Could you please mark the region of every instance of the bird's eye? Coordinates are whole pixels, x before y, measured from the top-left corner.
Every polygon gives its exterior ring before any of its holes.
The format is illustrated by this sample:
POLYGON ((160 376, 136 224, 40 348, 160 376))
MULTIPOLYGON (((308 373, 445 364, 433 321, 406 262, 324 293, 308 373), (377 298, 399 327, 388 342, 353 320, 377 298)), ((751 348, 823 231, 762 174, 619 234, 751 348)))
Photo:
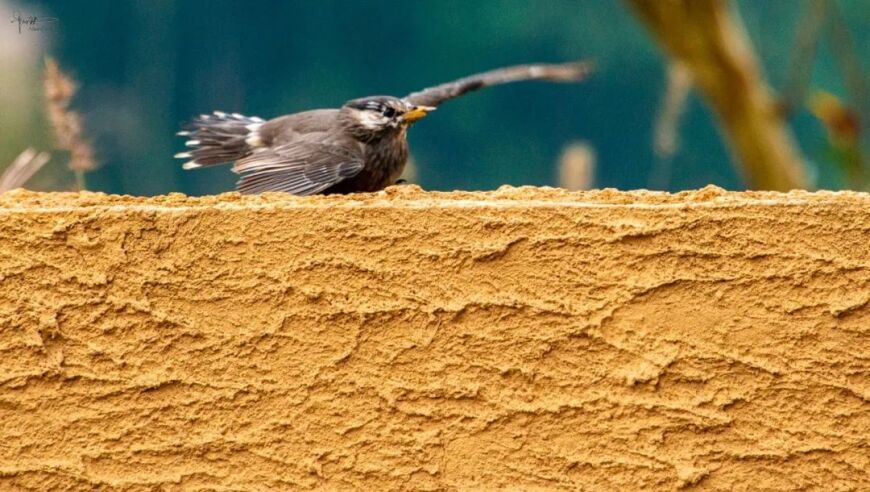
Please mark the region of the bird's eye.
POLYGON ((395 109, 391 107, 385 107, 383 111, 383 115, 389 118, 393 117, 396 113, 395 109))

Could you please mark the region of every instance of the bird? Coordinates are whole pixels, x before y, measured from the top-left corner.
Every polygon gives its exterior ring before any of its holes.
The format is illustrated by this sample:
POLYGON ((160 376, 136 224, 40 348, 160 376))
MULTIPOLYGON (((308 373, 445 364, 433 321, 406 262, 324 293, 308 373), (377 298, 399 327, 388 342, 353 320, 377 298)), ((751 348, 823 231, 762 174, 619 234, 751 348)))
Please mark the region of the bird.
POLYGON ((379 191, 397 182, 408 158, 407 129, 446 101, 483 88, 517 81, 540 80, 559 82, 582 81, 592 69, 591 61, 558 64, 529 64, 500 68, 461 78, 400 97, 378 95, 349 100, 337 109, 315 109, 268 119, 218 111, 202 115, 188 124, 178 135, 185 137, 188 150, 176 154, 175 158, 188 159, 181 167, 188 170, 233 162, 232 171, 240 176, 235 188, 244 195, 268 192, 286 192, 298 196, 379 191))

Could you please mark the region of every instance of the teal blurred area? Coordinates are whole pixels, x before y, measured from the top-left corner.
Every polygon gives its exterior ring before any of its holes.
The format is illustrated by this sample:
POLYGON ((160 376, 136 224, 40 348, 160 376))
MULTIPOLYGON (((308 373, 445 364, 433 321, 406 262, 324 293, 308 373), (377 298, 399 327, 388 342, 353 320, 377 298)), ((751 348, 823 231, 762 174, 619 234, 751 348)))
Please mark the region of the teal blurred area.
MULTIPOLYGON (((373 94, 399 95, 475 72, 510 64, 594 59, 598 70, 591 79, 579 85, 524 83, 490 89, 452 101, 412 129, 409 136, 417 171, 415 181, 428 190, 493 189, 503 185, 557 185, 559 155, 568 143, 582 141, 595 151, 594 187, 647 188, 658 160, 652 146, 654 120, 665 89, 666 66, 658 48, 623 3, 600 0, 421 0, 355 1, 349 0, 263 1, 193 0, 0 2, 4 16, 16 11, 58 19, 49 30, 17 33, 14 23, 2 23, 0 58, 5 67, 0 77, 0 165, 10 161, 25 147, 49 148, 50 138, 40 100, 42 56, 51 55, 82 85, 73 105, 82 114, 101 167, 87 177, 90 190, 146 196, 177 191, 197 195, 232 190, 236 177, 225 167, 186 172, 172 156, 184 143, 174 134, 189 117, 216 110, 268 117, 309 109, 338 106, 348 99, 373 94)), ((701 187, 711 183, 730 189, 744 188, 706 106, 693 92, 680 125, 680 147, 661 186, 671 190, 701 187)), ((785 82, 801 1, 743 1, 738 7, 774 89, 785 82)), ((826 158, 825 135, 819 123, 803 109, 790 122, 819 187, 841 188, 843 178, 826 158)), ((839 2, 866 65, 870 43, 870 2, 857 0, 839 2)), ((823 44, 812 70, 812 85, 842 96, 844 86, 828 47, 823 44)), ((47 170, 34 182, 37 188, 67 183, 47 170)))

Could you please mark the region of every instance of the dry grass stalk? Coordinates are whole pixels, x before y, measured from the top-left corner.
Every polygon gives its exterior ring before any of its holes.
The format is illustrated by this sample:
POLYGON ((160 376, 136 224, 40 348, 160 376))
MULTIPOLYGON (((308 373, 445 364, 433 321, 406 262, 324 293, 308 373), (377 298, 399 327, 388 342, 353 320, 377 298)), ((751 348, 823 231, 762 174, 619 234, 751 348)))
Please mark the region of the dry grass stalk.
POLYGON ((823 91, 816 91, 809 99, 807 104, 810 110, 823 124, 827 131, 830 146, 835 163, 840 166, 844 173, 850 188, 860 190, 868 188, 868 174, 865 163, 865 158, 861 143, 861 134, 862 128, 859 114, 834 95, 823 91))
POLYGON ((673 159, 680 146, 679 135, 679 126, 686 108, 692 85, 691 71, 684 64, 678 61, 673 61, 668 65, 667 74, 667 84, 661 105, 656 114, 653 132, 653 149, 655 157, 649 180, 650 189, 667 189, 671 179, 673 159))
POLYGON ((803 106, 811 76, 813 64, 824 27, 827 14, 827 0, 804 2, 802 16, 797 25, 785 86, 781 89, 782 106, 786 113, 791 113, 803 106))
POLYGON ((679 124, 685 109, 692 86, 691 73, 685 65, 679 62, 673 62, 668 65, 667 76, 667 85, 662 104, 657 115, 654 130, 654 153, 660 157, 672 157, 679 148, 679 124))
POLYGON ((69 167, 75 175, 77 188, 81 190, 85 189, 85 173, 95 168, 95 162, 91 145, 82 137, 82 120, 79 114, 69 109, 70 101, 76 90, 76 83, 62 72, 54 59, 46 58, 44 90, 46 110, 51 125, 59 148, 66 150, 70 153, 69 167))
POLYGON ((559 186, 565 189, 573 191, 591 189, 593 184, 596 164, 596 154, 594 148, 586 142, 574 142, 565 147, 559 159, 559 186))
POLYGON ((50 157, 49 153, 45 152, 36 152, 33 148, 28 148, 19 155, 6 169, 0 177, 0 193, 14 189, 23 187, 30 178, 49 161, 50 157))
POLYGON ((841 11, 836 2, 828 0, 828 9, 831 23, 830 28, 830 37, 832 52, 842 74, 847 93, 861 122, 865 124, 870 118, 870 83, 867 78, 867 73, 862 66, 860 51, 856 48, 856 44, 841 11))

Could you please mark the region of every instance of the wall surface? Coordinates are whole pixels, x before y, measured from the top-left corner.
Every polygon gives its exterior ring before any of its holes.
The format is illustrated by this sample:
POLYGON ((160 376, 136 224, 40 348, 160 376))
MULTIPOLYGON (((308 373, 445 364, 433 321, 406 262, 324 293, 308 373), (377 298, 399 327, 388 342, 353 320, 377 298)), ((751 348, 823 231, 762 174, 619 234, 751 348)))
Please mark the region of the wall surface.
POLYGON ((481 488, 623 490, 643 489, 868 490, 870 479, 870 195, 851 193, 727 193, 715 188, 673 195, 606 191, 571 194, 557 190, 523 188, 484 193, 424 193, 409 185, 370 195, 300 199, 282 195, 132 198, 91 194, 40 194, 19 191, 0 196, 0 489, 257 490, 328 488, 451 490, 481 488))

